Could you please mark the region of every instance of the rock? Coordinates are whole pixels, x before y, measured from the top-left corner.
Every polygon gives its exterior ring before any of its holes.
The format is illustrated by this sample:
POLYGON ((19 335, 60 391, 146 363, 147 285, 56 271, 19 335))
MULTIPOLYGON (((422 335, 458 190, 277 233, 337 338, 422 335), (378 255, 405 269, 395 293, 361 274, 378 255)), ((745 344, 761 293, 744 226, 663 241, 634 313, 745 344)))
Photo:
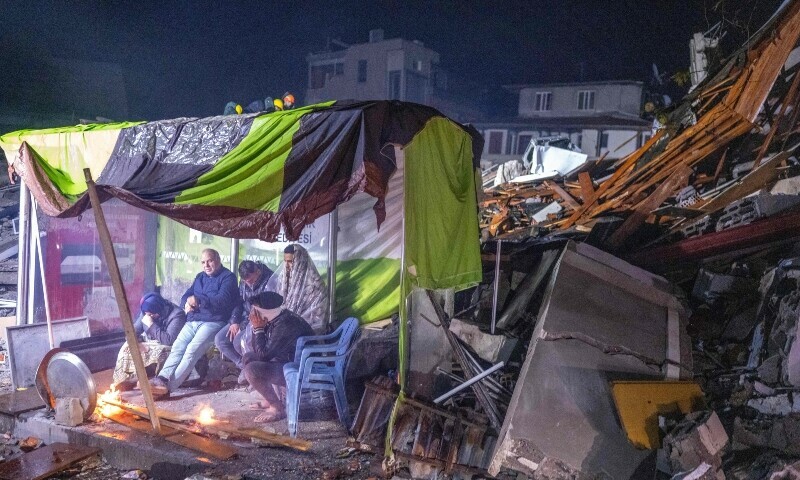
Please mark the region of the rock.
POLYGON ((19 446, 20 449, 26 452, 28 452, 40 447, 43 443, 43 441, 36 437, 30 436, 20 441, 19 446))
POLYGON ((79 425, 83 422, 84 408, 79 398, 60 398, 56 399, 55 418, 55 423, 71 427, 79 425))
POLYGON ((780 377, 780 373, 781 359, 780 355, 773 355, 762 362, 757 371, 760 379, 767 384, 777 384, 780 377))

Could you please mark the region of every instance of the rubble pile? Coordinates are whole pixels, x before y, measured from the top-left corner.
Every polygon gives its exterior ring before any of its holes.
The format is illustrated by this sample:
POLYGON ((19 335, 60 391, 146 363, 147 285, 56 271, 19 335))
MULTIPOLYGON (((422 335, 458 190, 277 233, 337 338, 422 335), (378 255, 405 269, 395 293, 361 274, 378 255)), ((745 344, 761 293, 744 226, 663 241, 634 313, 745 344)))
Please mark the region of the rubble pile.
MULTIPOLYGON (((526 159, 514 169, 507 164, 484 172, 485 197, 481 204, 481 224, 484 239, 523 239, 533 237, 565 237, 584 240, 609 251, 624 252, 642 266, 651 256, 646 252, 636 257, 633 252, 735 229, 795 209, 800 201, 798 176, 800 168, 796 153, 800 140, 797 129, 800 76, 795 55, 790 56, 800 36, 800 5, 791 1, 784 9, 666 115, 667 121, 654 127, 653 135, 643 146, 613 166, 601 159, 572 169, 554 170, 551 175, 534 174, 539 165, 526 159)), ((553 168, 544 163, 545 173, 553 168)))

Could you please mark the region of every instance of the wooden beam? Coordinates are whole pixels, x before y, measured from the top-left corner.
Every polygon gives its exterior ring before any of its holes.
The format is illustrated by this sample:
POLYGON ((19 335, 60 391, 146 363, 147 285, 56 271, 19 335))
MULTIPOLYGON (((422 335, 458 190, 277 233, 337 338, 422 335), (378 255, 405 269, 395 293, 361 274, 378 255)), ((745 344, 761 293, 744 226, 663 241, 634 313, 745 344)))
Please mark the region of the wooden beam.
MULTIPOLYGON (((162 438, 167 441, 171 442, 220 460, 227 460, 237 455, 237 449, 213 439, 203 437, 185 428, 181 429, 177 429, 165 424, 162 427, 162 438)), ((151 433, 151 429, 145 416, 139 416, 123 408, 124 412, 116 413, 105 417, 131 429, 145 433, 151 433)))
POLYGON ((800 85, 800 72, 794 74, 795 75, 788 92, 782 100, 781 108, 779 113, 772 123, 771 127, 755 159, 755 162, 753 167, 754 171, 761 163, 763 157, 766 153, 777 131, 780 127, 789 103, 794 104, 795 102, 799 83, 800 85))
POLYGON ((544 183, 547 187, 551 189, 559 196, 573 209, 578 209, 581 205, 567 192, 559 185, 555 182, 545 181, 544 183))
MULTIPOLYGON (((271 444, 290 448, 301 451, 309 451, 313 443, 308 441, 268 432, 257 429, 233 427, 229 424, 220 421, 213 425, 201 425, 200 428, 213 434, 225 436, 236 436, 260 440, 271 444)), ((195 416, 187 414, 182 414, 157 408, 157 414, 165 426, 174 429, 194 433, 193 429, 179 422, 186 421, 196 421, 195 416)), ((104 402, 121 409, 128 413, 147 419, 149 418, 148 412, 141 407, 112 400, 104 400, 104 402)))
POLYGON ((587 210, 593 206, 604 193, 608 190, 635 165, 642 155, 658 142, 665 133, 663 128, 650 138, 640 149, 629 155, 622 165, 616 169, 611 178, 601 184, 596 193, 596 195, 592 202, 587 202, 573 213, 562 226, 561 228, 565 229, 570 227, 580 219, 587 210))
POLYGON ((113 247, 111 236, 106 222, 97 190, 89 168, 85 168, 84 172, 91 204, 94 214, 99 237, 103 252, 107 265, 128 347, 133 360, 140 387, 149 412, 153 429, 156 433, 161 434, 161 428, 142 356, 138 346, 137 338, 116 256, 113 247))
POLYGON ((578 176, 578 180, 580 185, 581 193, 581 197, 584 203, 590 202, 593 203, 596 195, 593 182, 588 172, 581 172, 578 176))
POLYGON ((777 179, 781 172, 776 167, 793 153, 797 146, 783 152, 777 154, 749 173, 738 182, 725 190, 711 200, 693 205, 693 208, 700 209, 708 213, 711 213, 725 207, 732 202, 736 200, 744 197, 756 191, 777 179))
POLYGON ((619 248, 628 238, 633 233, 642 225, 651 212, 660 206, 664 201, 675 193, 680 188, 686 185, 693 170, 687 166, 681 166, 649 196, 636 207, 633 212, 611 236, 608 241, 608 244, 615 249, 619 248))

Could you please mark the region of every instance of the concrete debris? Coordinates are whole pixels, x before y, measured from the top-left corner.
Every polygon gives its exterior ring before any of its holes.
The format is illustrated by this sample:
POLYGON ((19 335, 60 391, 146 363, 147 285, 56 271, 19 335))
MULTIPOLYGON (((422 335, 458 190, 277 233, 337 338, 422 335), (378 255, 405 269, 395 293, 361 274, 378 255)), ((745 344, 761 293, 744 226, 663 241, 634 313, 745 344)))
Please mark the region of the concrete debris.
POLYGON ((673 472, 693 472, 682 478, 691 478, 704 479, 708 478, 725 479, 724 474, 721 470, 723 449, 727 446, 729 438, 716 413, 712 412, 696 412, 688 415, 664 438, 664 446, 673 472), (710 465, 710 469, 704 470, 700 467, 704 464, 710 465))
POLYGON ((800 414, 791 414, 784 417, 746 419, 742 417, 737 417, 734 422, 733 439, 733 449, 742 450, 749 447, 764 448, 769 448, 780 451, 787 455, 800 456, 800 414))
POLYGON ((470 324, 458 319, 452 319, 450 326, 450 330, 461 340, 472 348, 479 357, 484 360, 493 364, 502 361, 507 362, 512 352, 516 347, 518 340, 501 335, 492 335, 488 333, 482 332, 478 326, 470 324))
POLYGON ((766 415, 787 415, 790 413, 800 413, 800 395, 792 395, 790 399, 789 394, 781 394, 779 395, 763 398, 754 398, 748 401, 747 405, 766 415))
POLYGON ((78 398, 56 398, 55 417, 55 422, 59 424, 74 427, 83 423, 84 415, 84 408, 82 404, 82 400, 78 398))

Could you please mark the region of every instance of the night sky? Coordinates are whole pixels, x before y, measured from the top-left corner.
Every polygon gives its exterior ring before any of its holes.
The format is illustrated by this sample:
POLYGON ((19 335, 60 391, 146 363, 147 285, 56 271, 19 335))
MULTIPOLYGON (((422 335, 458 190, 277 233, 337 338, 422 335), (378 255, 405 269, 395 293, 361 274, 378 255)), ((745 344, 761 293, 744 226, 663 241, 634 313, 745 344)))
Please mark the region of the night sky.
POLYGON ((0 5, 0 54, 10 51, 32 58, 40 55, 119 63, 124 69, 130 119, 153 119, 221 114, 226 101, 234 100, 244 104, 266 96, 279 96, 289 89, 302 99, 306 83, 306 53, 323 51, 331 38, 348 43, 366 43, 370 29, 383 28, 387 38, 417 39, 441 54, 441 66, 448 70, 454 90, 484 104, 490 113, 501 114, 514 100, 500 85, 539 82, 622 79, 649 81, 653 62, 665 73, 688 69, 688 42, 693 32, 704 30, 724 16, 731 33, 726 39, 729 48, 755 29, 778 7, 780 0, 740 1, 736 0, 552 1, 364 1, 272 2, 198 1, 120 2, 60 1, 3 1, 0 5))

